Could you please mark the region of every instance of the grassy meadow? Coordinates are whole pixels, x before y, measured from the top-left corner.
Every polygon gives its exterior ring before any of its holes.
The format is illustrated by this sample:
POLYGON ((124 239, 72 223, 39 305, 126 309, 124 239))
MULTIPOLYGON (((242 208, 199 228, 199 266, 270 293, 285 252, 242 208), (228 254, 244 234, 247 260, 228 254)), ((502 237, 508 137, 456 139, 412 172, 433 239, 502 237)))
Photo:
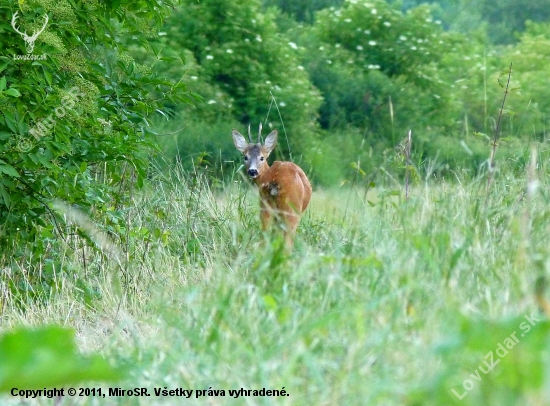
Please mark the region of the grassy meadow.
MULTIPOLYGON (((457 404, 542 405, 549 389, 548 375, 537 388, 521 384, 527 373, 503 361, 460 401, 450 391, 464 392, 462 383, 502 338, 491 334, 509 320, 538 311, 534 293, 536 279, 547 274, 549 217, 547 161, 540 155, 537 166, 522 172, 498 171, 488 194, 486 176, 474 178, 456 172, 450 179, 424 179, 414 182, 408 201, 404 197, 404 186, 391 181, 366 191, 359 186, 314 191, 312 202, 299 227, 293 253, 286 256, 281 239, 260 234, 257 190, 241 179, 215 188, 201 176, 172 169, 154 175, 127 215, 129 226, 147 231, 126 246, 107 238, 98 244, 102 253, 78 247, 77 237, 68 243, 63 264, 88 283, 83 285, 61 270, 56 276, 59 289, 41 300, 12 296, 6 289, 13 275, 3 273, 2 331, 21 325, 34 326, 51 323, 74 327, 81 352, 99 352, 113 364, 128 366, 128 377, 114 385, 89 383, 88 387, 148 388, 225 390, 226 396, 177 397, 61 398, 60 405, 102 404, 125 405, 174 404, 209 405, 384 405, 457 404), (464 341, 460 326, 477 320, 494 327, 482 332, 481 353, 465 347, 454 355, 457 361, 441 355, 436 349, 448 341, 464 341), (284 389, 290 396, 230 398, 228 389, 284 389), (513 385, 499 379, 511 372, 513 385)), ((54 399, 24 400, 2 394, 0 404, 54 405, 54 399)), ((539 346, 519 341, 517 355, 539 346)), ((24 258, 18 260, 23 270, 27 265, 24 258)))

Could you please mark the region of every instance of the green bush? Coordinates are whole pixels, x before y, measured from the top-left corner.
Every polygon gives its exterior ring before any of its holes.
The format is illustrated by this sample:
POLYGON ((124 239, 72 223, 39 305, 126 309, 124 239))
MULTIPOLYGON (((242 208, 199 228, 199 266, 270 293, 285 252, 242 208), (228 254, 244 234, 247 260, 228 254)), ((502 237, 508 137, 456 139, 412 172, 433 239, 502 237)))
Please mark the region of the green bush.
POLYGON ((291 146, 281 143, 280 148, 288 157, 288 152, 300 152, 315 132, 317 111, 322 99, 312 85, 304 67, 300 65, 299 56, 304 51, 277 30, 274 11, 262 12, 259 0, 248 0, 241 2, 207 0, 199 2, 187 0, 167 22, 165 29, 167 35, 162 37, 161 43, 169 49, 184 49, 192 52, 189 67, 192 73, 197 63, 197 85, 201 82, 215 90, 204 96, 205 104, 197 110, 184 109, 183 120, 204 119, 212 123, 230 116, 245 126, 251 123, 255 128, 262 121, 270 128, 276 128, 283 133, 283 125, 288 134, 291 146))
POLYGON ((125 374, 122 369, 114 368, 104 359, 98 355, 84 356, 78 352, 75 341, 75 334, 73 330, 52 325, 33 329, 27 328, 18 328, 3 334, 0 339, 0 392, 9 392, 14 388, 21 390, 33 390, 58 387, 90 381, 103 382, 113 382, 121 379, 125 374))
POLYGON ((116 232, 116 223, 122 220, 120 210, 128 199, 127 191, 135 179, 139 187, 145 178, 148 164, 148 154, 154 145, 148 120, 154 111, 165 113, 168 103, 191 102, 184 83, 167 81, 152 72, 148 67, 135 62, 120 39, 132 35, 136 43, 146 47, 150 36, 156 35, 159 24, 175 3, 169 1, 160 6, 145 0, 101 3, 96 1, 36 0, 16 3, 3 1, 0 5, 0 31, 3 35, 4 53, 0 60, 0 249, 6 257, 27 255, 32 262, 55 257, 56 247, 65 237, 62 216, 51 207, 54 201, 61 200, 90 212, 108 214, 107 230, 116 232), (46 13, 50 22, 34 44, 34 55, 46 57, 31 61, 13 57, 27 52, 23 39, 9 24, 17 11, 20 30, 35 31, 37 22, 42 22, 46 13))
POLYGON ((304 63, 311 73, 313 82, 320 90, 325 100, 320 110, 320 122, 324 129, 346 128, 349 124, 371 134, 369 139, 383 141, 384 147, 393 146, 412 128, 417 131, 436 133, 454 126, 454 108, 451 89, 443 83, 440 68, 446 49, 454 44, 455 39, 443 32, 442 28, 433 20, 427 7, 416 8, 405 14, 383 1, 368 2, 360 1, 349 1, 340 9, 331 8, 318 12, 315 25, 301 34, 301 43, 309 44, 304 63))

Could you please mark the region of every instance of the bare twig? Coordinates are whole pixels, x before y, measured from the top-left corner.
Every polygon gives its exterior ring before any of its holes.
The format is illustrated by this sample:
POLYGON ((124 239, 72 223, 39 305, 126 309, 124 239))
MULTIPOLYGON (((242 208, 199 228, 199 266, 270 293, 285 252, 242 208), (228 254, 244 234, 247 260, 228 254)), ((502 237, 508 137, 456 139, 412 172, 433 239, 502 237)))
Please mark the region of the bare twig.
POLYGON ((406 196, 406 200, 408 200, 409 196, 409 175, 411 162, 410 161, 411 148, 412 140, 412 130, 410 129, 408 133, 407 144, 405 149, 406 159, 405 185, 406 196))
POLYGON ((496 151, 498 143, 499 136, 500 124, 502 116, 507 95, 509 91, 509 87, 512 70, 512 63, 510 63, 508 74, 508 78, 505 90, 502 104, 496 126, 493 140, 491 153, 489 161, 489 169, 487 187, 487 192, 489 192, 492 181, 494 170, 495 172, 495 159, 496 151))

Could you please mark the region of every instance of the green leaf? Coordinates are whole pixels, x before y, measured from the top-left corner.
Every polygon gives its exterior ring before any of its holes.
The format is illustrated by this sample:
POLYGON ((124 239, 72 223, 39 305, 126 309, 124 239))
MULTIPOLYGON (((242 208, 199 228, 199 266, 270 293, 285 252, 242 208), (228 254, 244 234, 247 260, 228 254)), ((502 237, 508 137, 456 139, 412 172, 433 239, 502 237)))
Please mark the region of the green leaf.
POLYGON ((6 94, 13 97, 19 97, 21 96, 20 92, 16 89, 14 88, 10 88, 3 92, 6 94))
POLYGON ((11 200, 9 194, 5 189, 4 185, 1 182, 0 185, 0 198, 1 196, 6 206, 7 207, 9 208, 11 204, 11 200))
POLYGON ((263 296, 263 301, 265 306, 267 310, 271 311, 276 310, 278 306, 277 303, 276 299, 271 295, 268 294, 263 296))
POLYGON ((53 79, 51 73, 49 71, 45 70, 44 73, 44 75, 48 84, 51 86, 52 86, 53 79))
POLYGON ((15 119, 11 113, 7 111, 5 111, 3 112, 6 124, 9 128, 11 130, 15 133, 17 133, 17 128, 15 119))
POLYGON ((12 177, 20 177, 19 173, 16 170, 13 166, 9 165, 5 164, 7 165, 0 165, 0 172, 8 175, 12 177))
POLYGON ((47 326, 34 329, 20 328, 3 335, 0 340, 0 392, 7 392, 16 387, 28 389, 40 389, 79 383, 87 381, 115 381, 123 377, 123 370, 110 367, 108 362, 99 355, 83 356, 79 353, 75 343, 74 330, 55 326, 47 326))
POLYGON ((473 135, 478 137, 482 137, 486 139, 490 139, 490 138, 487 134, 479 132, 473 132, 473 135))
POLYGON ((6 87, 6 78, 4 75, 1 79, 0 77, 0 91, 3 91, 6 87))

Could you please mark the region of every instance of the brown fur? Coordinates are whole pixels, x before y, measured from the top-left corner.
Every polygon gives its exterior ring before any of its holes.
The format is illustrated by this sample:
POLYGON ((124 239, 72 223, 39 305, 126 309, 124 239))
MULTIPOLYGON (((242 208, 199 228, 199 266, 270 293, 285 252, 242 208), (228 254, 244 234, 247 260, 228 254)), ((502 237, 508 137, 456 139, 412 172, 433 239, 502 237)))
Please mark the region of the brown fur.
POLYGON ((239 133, 233 130, 233 136, 236 148, 242 152, 244 156, 248 158, 245 162, 248 172, 253 165, 257 172, 257 176, 253 179, 259 189, 261 210, 260 215, 262 230, 267 230, 272 222, 273 218, 280 220, 283 227, 287 247, 292 247, 293 240, 301 215, 306 209, 311 199, 312 187, 306 175, 301 168, 292 162, 276 161, 270 167, 266 159, 275 146, 278 132, 274 131, 266 138, 265 145, 248 143, 244 139, 239 133))

